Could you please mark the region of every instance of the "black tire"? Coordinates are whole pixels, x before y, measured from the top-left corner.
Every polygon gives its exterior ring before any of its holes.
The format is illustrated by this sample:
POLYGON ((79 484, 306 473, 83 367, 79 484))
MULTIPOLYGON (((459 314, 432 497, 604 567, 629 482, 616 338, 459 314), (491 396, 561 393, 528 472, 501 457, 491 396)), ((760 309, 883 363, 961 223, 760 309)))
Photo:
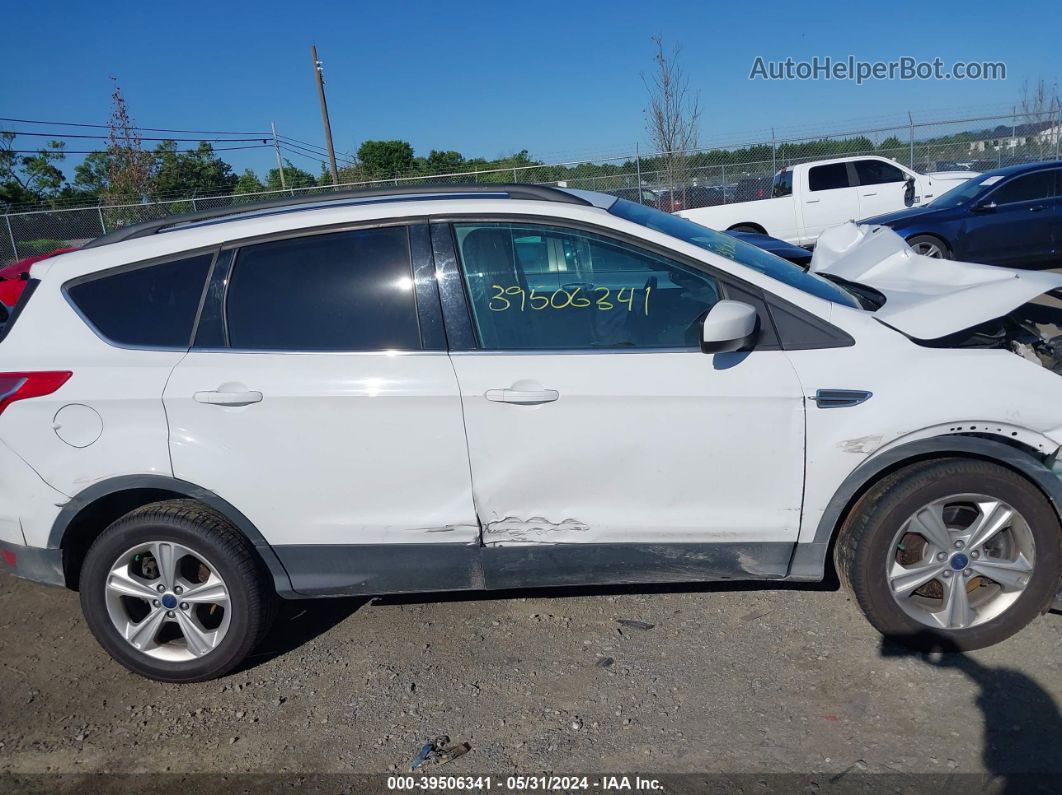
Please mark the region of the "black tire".
POLYGON ((80 575, 80 599, 87 624, 98 641, 112 657, 133 672, 158 681, 180 683, 203 681, 221 676, 238 666, 267 633, 275 612, 277 598, 261 563, 248 540, 221 515, 193 500, 173 500, 150 504, 130 512, 113 523, 97 538, 88 551, 80 575), (197 552, 212 563, 228 590, 230 617, 224 636, 215 648, 198 658, 186 661, 158 660, 136 649, 121 635, 109 616, 106 598, 106 583, 111 567, 128 550, 147 541, 166 541, 178 543, 197 552))
POLYGON ((747 233, 765 234, 763 230, 756 226, 748 224, 737 224, 726 231, 733 231, 747 233))
POLYGON ((991 646, 1015 634, 1038 615, 1046 612, 1059 588, 1062 571, 1062 531, 1057 513, 1039 489, 1014 471, 989 462, 974 459, 950 458, 918 463, 894 472, 871 487, 854 505, 838 535, 834 556, 839 577, 872 625, 888 638, 921 650, 962 651, 991 646), (1016 509, 1027 521, 1035 543, 1035 564, 1027 585, 1017 600, 996 617, 971 627, 956 629, 932 628, 910 617, 895 601, 886 576, 886 561, 896 552, 890 547, 903 522, 931 501, 962 493, 980 493, 1000 499, 1016 509))
POLYGON ((933 247, 940 255, 928 254, 934 258, 949 259, 953 259, 952 251, 945 241, 933 235, 924 234, 926 235, 916 235, 907 240, 908 245, 913 249, 918 251, 919 247, 933 247))

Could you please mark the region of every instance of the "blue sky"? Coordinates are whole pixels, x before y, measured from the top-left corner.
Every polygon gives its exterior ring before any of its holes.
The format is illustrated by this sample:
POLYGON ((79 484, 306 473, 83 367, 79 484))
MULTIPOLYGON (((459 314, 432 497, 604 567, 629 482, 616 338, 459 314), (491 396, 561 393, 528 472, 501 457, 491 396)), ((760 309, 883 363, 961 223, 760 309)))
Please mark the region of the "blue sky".
MULTIPOLYGON (((1023 79, 1062 77, 1058 37, 1062 16, 1057 0, 1027 0, 1016 7, 996 2, 859 4, 833 1, 731 3, 687 2, 442 2, 303 3, 263 1, 251 3, 16 3, 5 11, 4 78, 0 87, 0 116, 103 124, 109 115, 110 75, 118 75, 135 121, 144 126, 218 130, 265 130, 274 119, 280 133, 320 144, 323 140, 308 46, 315 42, 324 63, 336 150, 351 152, 364 139, 399 138, 410 141, 419 155, 433 148, 492 157, 527 148, 535 157, 560 161, 628 151, 646 140, 643 112, 647 96, 639 74, 652 70, 650 35, 658 33, 683 47, 683 62, 704 106, 702 140, 739 142, 764 129, 821 131, 913 110, 932 114, 1008 106, 1018 99, 1023 79), (755 57, 809 59, 814 55, 844 58, 850 53, 861 60, 894 59, 904 55, 955 60, 1003 60, 1009 65, 1006 82, 880 81, 859 86, 848 82, 751 82, 747 76, 755 57)), ((230 163, 262 172, 272 165, 272 150, 225 153, 230 163)), ((295 163, 316 173, 316 162, 293 156, 295 163)), ((91 148, 71 140, 69 149, 91 148)))

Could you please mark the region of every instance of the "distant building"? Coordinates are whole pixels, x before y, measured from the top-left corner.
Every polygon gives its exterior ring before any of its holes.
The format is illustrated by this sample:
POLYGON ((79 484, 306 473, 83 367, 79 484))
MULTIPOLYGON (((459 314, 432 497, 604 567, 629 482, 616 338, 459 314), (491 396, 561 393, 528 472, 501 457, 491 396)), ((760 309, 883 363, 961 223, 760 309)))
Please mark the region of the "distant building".
POLYGON ((1045 122, 1027 123, 1010 126, 1002 125, 996 127, 992 132, 993 137, 969 143, 969 152, 980 152, 1006 150, 1033 145, 1048 145, 1055 146, 1062 135, 1062 126, 1056 122, 1045 122))

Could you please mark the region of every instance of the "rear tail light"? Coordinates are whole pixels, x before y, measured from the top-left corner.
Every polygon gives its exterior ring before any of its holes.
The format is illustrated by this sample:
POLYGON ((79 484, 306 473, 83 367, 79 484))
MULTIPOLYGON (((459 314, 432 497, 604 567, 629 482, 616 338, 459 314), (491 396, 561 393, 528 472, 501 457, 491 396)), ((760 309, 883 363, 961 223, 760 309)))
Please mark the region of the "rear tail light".
POLYGON ((72 371, 44 371, 42 372, 24 372, 0 373, 0 414, 12 403, 19 400, 49 395, 58 390, 72 375, 72 371))

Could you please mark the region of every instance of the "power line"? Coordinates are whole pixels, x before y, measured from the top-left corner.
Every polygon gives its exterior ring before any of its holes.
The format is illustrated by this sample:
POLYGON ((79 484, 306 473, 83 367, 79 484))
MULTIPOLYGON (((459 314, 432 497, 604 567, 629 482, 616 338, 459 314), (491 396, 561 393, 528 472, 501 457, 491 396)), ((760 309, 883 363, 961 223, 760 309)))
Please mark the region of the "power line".
POLYGON ((285 153, 302 157, 319 164, 324 162, 323 158, 305 153, 288 147, 284 142, 280 142, 281 148, 285 153))
MULTIPOLYGON (((269 143, 243 146, 229 147, 215 147, 213 151, 229 151, 271 148, 269 143)), ((106 154, 109 150, 67 150, 63 149, 61 154, 106 154)), ((2 150, 17 154, 39 154, 41 150, 2 150)), ((197 151, 196 149, 185 149, 181 150, 176 150, 176 153, 193 153, 197 151)), ((144 154, 149 155, 155 154, 152 152, 144 152, 144 154)))
MULTIPOLYGON (((297 143, 313 149, 318 149, 325 153, 328 151, 319 145, 289 136, 283 135, 277 136, 282 139, 286 139, 290 142, 297 143)), ((339 152, 348 157, 353 158, 355 155, 351 152, 339 152)))
MULTIPOLYGON (((197 130, 142 127, 137 126, 132 129, 154 132, 166 132, 196 134, 235 135, 268 135, 268 133, 261 133, 257 131, 237 131, 197 130)), ((55 121, 46 121, 5 117, 0 117, 0 121, 59 126, 109 129, 109 125, 103 124, 75 123, 55 121)))
MULTIPOLYGON (((285 141, 282 137, 279 141, 279 145, 288 151, 318 160, 318 162, 324 162, 327 158, 327 153, 323 151, 319 152, 285 141)), ((337 160, 341 161, 345 165, 353 166, 357 164, 353 161, 337 156, 337 160)))
MULTIPOLYGON (((225 139, 215 138, 208 139, 204 138, 141 137, 140 140, 145 141, 213 142, 227 143, 257 141, 268 142, 269 136, 258 138, 229 138, 225 139)), ((108 140, 112 136, 83 134, 30 132, 9 130, 0 130, 0 134, 9 133, 18 136, 51 137, 63 138, 96 139, 108 140)))

